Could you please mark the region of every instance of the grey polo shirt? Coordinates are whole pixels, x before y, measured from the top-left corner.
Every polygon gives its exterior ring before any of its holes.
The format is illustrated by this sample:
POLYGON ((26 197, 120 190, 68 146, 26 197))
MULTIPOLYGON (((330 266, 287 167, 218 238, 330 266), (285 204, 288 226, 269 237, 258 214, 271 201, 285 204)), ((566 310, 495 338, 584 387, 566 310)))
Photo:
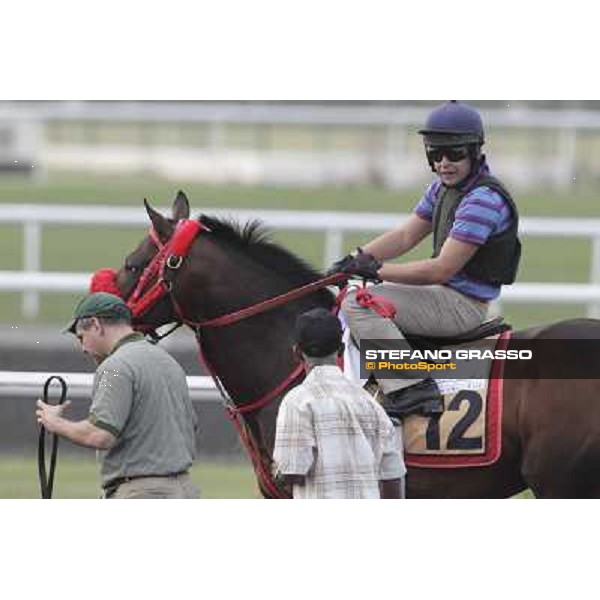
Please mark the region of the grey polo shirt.
POLYGON ((110 450, 98 452, 102 460, 101 481, 103 487, 118 478, 145 475, 166 475, 186 470, 191 466, 195 452, 196 417, 190 400, 184 371, 174 358, 161 348, 146 341, 141 334, 134 333, 123 338, 98 368, 94 377, 92 403, 90 410, 89 419, 93 424, 113 434, 118 440, 110 450))

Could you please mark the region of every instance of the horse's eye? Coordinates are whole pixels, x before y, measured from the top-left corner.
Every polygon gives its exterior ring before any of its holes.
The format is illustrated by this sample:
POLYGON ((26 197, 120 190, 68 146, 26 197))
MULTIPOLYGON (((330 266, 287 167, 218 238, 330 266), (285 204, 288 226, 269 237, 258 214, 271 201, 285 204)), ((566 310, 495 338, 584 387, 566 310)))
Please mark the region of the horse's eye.
POLYGON ((125 264, 125 268, 127 271, 134 272, 135 272, 139 270, 139 267, 135 265, 127 263, 125 264))

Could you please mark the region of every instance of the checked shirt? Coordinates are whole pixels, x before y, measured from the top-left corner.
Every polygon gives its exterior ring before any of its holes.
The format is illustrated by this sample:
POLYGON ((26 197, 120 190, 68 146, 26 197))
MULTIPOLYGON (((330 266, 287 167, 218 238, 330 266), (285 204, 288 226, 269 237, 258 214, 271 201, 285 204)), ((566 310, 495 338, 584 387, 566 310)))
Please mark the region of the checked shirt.
POLYGON ((338 367, 331 365, 315 366, 301 385, 290 391, 283 400, 278 413, 274 452, 275 474, 302 475, 306 477, 304 485, 294 485, 293 498, 380 498, 378 481, 401 478, 406 471, 394 426, 380 405, 364 390, 346 378, 338 367))

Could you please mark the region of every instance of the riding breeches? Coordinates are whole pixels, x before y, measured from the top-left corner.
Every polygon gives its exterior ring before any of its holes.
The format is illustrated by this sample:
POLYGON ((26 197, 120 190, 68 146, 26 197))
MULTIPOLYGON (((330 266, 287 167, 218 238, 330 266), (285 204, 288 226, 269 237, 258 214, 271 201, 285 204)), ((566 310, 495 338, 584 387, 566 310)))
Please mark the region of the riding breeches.
MULTIPOLYGON (((414 285, 383 283, 368 288, 371 295, 384 297, 396 307, 396 317, 392 320, 380 315, 371 308, 366 308, 359 305, 355 296, 356 290, 349 291, 342 304, 342 312, 349 326, 352 336, 358 345, 362 339, 404 339, 402 332, 412 335, 449 337, 465 333, 478 327, 486 318, 488 305, 466 296, 447 286, 437 285, 414 285)), ((385 394, 413 385, 422 378, 407 378, 379 379, 378 383, 385 394)))

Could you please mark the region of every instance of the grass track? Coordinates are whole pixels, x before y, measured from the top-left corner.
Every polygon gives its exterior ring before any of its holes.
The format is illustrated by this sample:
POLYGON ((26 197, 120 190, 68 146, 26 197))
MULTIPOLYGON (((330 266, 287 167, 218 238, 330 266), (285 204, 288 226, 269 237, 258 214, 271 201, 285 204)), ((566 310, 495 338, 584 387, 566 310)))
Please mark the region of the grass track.
MULTIPOLYGON (((205 461, 196 463, 192 469, 192 479, 200 487, 202 499, 255 499, 260 497, 251 467, 248 463, 205 461)), ((93 458, 77 458, 59 455, 54 488, 54 499, 95 499, 99 498, 98 465, 93 458)), ((40 497, 37 470, 37 463, 34 458, 12 457, 5 455, 0 458, 0 499, 35 499, 40 497)), ((514 497, 520 499, 532 498, 531 492, 527 491, 514 497)))
MULTIPOLYGON (((258 498, 259 496, 251 466, 245 463, 213 462, 197 462, 192 469, 193 480, 200 487, 202 498, 211 499, 250 498, 258 498)), ((99 467, 92 455, 89 459, 59 455, 54 486, 54 497, 60 499, 93 499, 99 497, 99 481, 98 477, 99 467)), ((0 499, 40 498, 36 460, 32 458, 12 457, 5 455, 0 460, 0 499)))

